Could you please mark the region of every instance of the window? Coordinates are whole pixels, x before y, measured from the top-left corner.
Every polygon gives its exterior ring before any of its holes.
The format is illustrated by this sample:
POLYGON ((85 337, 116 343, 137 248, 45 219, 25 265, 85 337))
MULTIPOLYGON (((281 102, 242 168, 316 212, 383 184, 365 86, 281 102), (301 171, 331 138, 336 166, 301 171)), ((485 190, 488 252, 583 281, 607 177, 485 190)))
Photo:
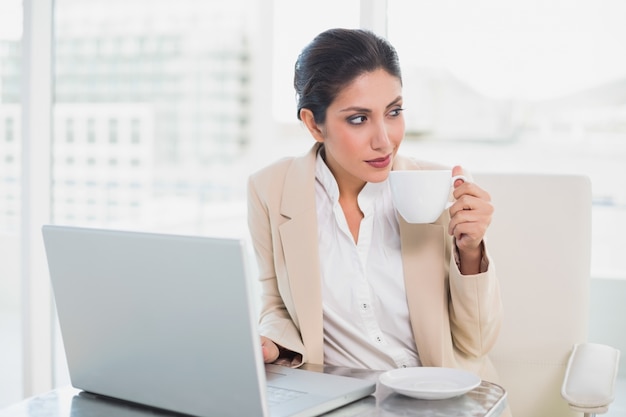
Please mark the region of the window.
MULTIPOLYGON (((248 0, 209 2, 201 0, 184 0, 173 7, 171 1, 129 0, 57 0, 55 4, 55 120, 63 117, 73 122, 67 125, 65 135, 71 146, 55 146, 54 193, 74 195, 72 210, 75 224, 113 227, 128 226, 134 228, 175 228, 196 232, 205 227, 215 207, 233 200, 242 201, 244 197, 244 182, 239 175, 227 175, 237 167, 250 142, 250 112, 249 103, 251 71, 248 0), (93 210, 93 182, 104 188, 108 182, 116 185, 96 197, 99 204, 117 209, 99 212, 93 210), (65 189, 63 178, 75 180, 72 189, 65 189), (179 209, 172 211, 159 208, 173 205, 179 209), (138 189, 131 189, 131 183, 139 184, 138 189)), ((65 213, 63 199, 55 199, 55 213, 65 213)))

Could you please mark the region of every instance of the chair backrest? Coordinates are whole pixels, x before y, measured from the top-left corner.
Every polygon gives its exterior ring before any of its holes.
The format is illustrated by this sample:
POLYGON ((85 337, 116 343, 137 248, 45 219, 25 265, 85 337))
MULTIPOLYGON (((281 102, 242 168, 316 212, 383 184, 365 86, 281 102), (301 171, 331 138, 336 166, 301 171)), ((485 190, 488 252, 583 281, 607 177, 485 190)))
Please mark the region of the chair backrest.
POLYGON ((591 184, 587 177, 577 175, 474 173, 474 180, 491 194, 495 212, 486 239, 501 285, 505 316, 498 343, 490 355, 500 375, 502 385, 507 389, 510 408, 514 417, 556 417, 580 415, 570 411, 560 392, 568 357, 575 343, 586 341, 588 324, 591 238, 591 184))

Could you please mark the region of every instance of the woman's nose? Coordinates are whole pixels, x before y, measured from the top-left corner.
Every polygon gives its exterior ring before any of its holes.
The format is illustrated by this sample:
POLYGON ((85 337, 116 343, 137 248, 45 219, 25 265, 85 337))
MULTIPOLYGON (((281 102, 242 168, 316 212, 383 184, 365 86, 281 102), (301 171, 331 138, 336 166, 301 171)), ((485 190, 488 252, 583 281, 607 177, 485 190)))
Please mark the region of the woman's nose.
POLYGON ((391 141, 390 142, 387 126, 383 123, 379 123, 376 128, 372 134, 372 149, 382 149, 386 148, 390 145, 391 141))

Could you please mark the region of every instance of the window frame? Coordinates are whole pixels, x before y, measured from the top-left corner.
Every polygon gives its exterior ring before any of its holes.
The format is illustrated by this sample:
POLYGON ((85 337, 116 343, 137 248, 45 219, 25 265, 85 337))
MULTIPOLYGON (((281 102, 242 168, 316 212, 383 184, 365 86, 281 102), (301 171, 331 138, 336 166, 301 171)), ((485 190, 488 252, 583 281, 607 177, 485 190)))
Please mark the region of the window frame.
POLYGON ((22 394, 26 397, 49 390, 53 385, 53 328, 54 318, 52 298, 40 226, 49 222, 51 205, 50 199, 51 187, 50 164, 52 123, 51 119, 52 99, 52 34, 53 0, 23 0, 22 73, 22 138, 21 183, 20 256, 20 265, 22 336, 22 394))

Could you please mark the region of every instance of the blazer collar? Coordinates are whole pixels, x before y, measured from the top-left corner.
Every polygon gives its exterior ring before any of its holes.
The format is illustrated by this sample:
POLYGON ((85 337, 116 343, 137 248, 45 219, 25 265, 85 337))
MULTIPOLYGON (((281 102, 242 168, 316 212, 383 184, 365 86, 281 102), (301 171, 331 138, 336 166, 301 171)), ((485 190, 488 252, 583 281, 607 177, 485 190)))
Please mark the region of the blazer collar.
POLYGON ((305 212, 310 212, 310 210, 315 210, 315 195, 314 191, 315 179, 315 164, 317 153, 322 144, 316 143, 306 154, 295 159, 288 169, 284 184, 283 196, 280 209, 281 214, 287 218, 292 219, 305 212))

